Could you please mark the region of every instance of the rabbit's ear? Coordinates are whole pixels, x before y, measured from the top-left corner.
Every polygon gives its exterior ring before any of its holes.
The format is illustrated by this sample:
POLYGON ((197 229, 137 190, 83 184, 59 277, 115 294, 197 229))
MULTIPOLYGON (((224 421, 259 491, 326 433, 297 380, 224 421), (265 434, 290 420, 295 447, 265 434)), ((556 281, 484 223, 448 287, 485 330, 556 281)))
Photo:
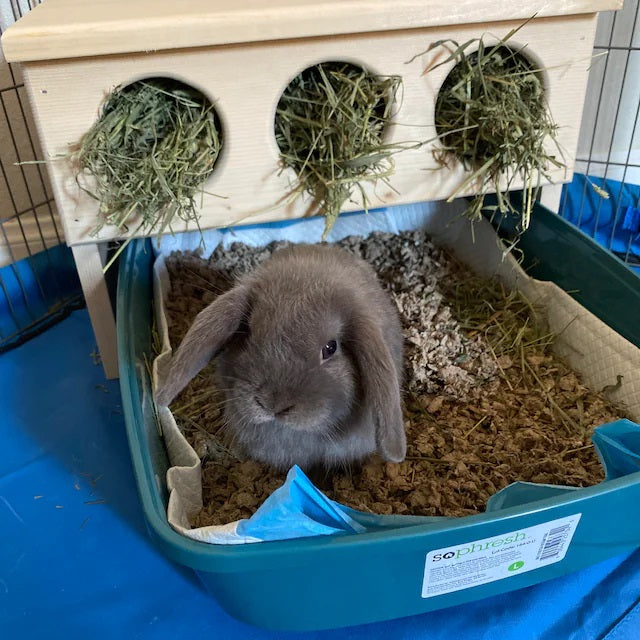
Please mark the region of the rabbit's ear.
POLYGON ((378 451, 385 460, 393 462, 401 462, 406 456, 406 439, 401 401, 399 377, 388 345, 378 324, 364 313, 354 321, 353 354, 357 363, 364 392, 364 400, 365 406, 371 407, 376 431, 376 440, 378 451))
POLYGON ((249 312, 248 287, 244 285, 238 285, 216 299, 196 316, 195 320, 172 357, 166 379, 156 391, 155 397, 157 404, 167 406, 225 345, 237 330, 249 312))

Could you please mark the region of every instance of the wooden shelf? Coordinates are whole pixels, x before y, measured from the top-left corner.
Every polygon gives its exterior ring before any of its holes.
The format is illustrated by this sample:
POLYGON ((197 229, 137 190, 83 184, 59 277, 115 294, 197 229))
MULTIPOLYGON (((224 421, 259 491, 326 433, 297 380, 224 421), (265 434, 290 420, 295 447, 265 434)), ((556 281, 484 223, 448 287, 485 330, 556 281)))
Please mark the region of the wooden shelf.
POLYGON ((584 14, 621 8, 624 0, 558 0, 551 2, 540 0, 457 0, 279 0, 103 0, 47 0, 6 31, 2 38, 4 54, 8 62, 46 60, 174 49, 298 38, 399 30, 440 26, 522 20, 529 18, 584 14))
MULTIPOLYGON (((344 60, 383 75, 397 75, 403 78, 402 100, 384 139, 389 144, 431 140, 435 135, 434 110, 438 92, 454 61, 424 73, 445 51, 439 48, 407 65, 409 60, 438 40, 497 42, 515 27, 522 27, 509 43, 528 55, 542 73, 551 115, 559 126, 558 140, 567 168, 550 171, 551 182, 562 182, 571 178, 595 33, 597 12, 622 8, 623 0, 403 0, 46 0, 5 32, 1 44, 9 62, 23 62, 25 79, 68 245, 72 246, 107 376, 117 376, 114 317, 102 272, 105 242, 120 237, 118 229, 106 227, 95 237, 98 203, 79 188, 74 170, 64 157, 98 117, 104 99, 115 87, 149 77, 164 76, 178 79, 202 91, 215 106, 224 128, 224 147, 199 203, 200 225, 203 229, 302 217, 313 208, 309 197, 287 198, 296 177, 291 170, 283 171, 274 135, 275 106, 288 83, 306 67, 328 60, 344 60)), ((434 141, 397 153, 389 185, 362 185, 372 207, 448 198, 451 194, 468 195, 478 190, 460 165, 443 169, 433 160, 434 141)), ((360 210, 364 205, 358 191, 342 210, 360 210)), ((184 223, 174 225, 173 232, 185 231, 184 223)), ((519 189, 522 181, 514 181, 508 188, 519 189)))

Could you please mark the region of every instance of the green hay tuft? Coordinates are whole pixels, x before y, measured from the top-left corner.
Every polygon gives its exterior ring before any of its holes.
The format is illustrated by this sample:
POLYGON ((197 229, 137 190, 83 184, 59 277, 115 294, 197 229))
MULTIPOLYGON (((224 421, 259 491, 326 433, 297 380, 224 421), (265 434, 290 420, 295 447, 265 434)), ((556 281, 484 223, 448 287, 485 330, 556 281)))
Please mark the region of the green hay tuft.
POLYGON ((306 192, 312 196, 315 207, 325 214, 324 240, 354 188, 359 189, 366 210, 368 203, 361 182, 387 181, 394 169, 391 146, 383 144, 384 131, 392 116, 392 107, 402 80, 396 76, 380 77, 348 63, 326 62, 307 69, 294 78, 281 97, 277 107, 275 121, 275 134, 283 165, 292 168, 296 173, 298 181, 293 193, 306 192))
POLYGON ((199 216, 195 200, 203 182, 211 174, 222 145, 221 127, 211 103, 198 91, 180 82, 164 78, 153 78, 116 89, 108 96, 99 118, 73 149, 71 158, 78 170, 78 183, 83 190, 100 202, 99 219, 95 234, 105 225, 114 225, 123 234, 127 233, 131 224, 135 225, 135 233, 156 234, 160 237, 178 219, 198 225, 199 216), (93 180, 87 187, 83 175, 91 176, 93 180))
POLYGON ((478 184, 478 194, 471 203, 466 215, 477 220, 482 212, 484 195, 494 190, 497 195, 499 212, 518 215, 522 232, 528 228, 532 208, 540 187, 541 178, 549 179, 549 167, 565 167, 564 163, 545 149, 545 143, 552 140, 561 158, 562 153, 556 138, 558 128, 550 114, 541 77, 542 70, 534 67, 525 56, 505 44, 518 29, 514 30, 496 45, 488 46, 480 39, 471 40, 461 45, 450 40, 436 42, 429 49, 445 45, 451 53, 447 58, 429 70, 453 61, 457 62, 443 84, 436 103, 435 124, 442 145, 434 152, 435 159, 445 168, 459 161, 471 174, 449 199, 454 198, 472 184, 478 184), (518 176, 524 183, 523 203, 521 207, 511 204, 509 190, 518 176))

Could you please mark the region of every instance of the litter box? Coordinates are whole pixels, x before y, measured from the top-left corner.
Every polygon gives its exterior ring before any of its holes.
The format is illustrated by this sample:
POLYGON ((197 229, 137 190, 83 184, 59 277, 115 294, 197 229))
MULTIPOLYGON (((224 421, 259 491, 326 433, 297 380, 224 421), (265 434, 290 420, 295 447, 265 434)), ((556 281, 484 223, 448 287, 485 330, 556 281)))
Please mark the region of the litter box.
MULTIPOLYGON (((133 240, 121 259, 117 300, 118 348, 121 386, 125 419, 135 474, 150 535, 169 559, 194 569, 210 593, 230 615, 246 623, 277 630, 318 630, 392 619, 445 608, 527 587, 568 573, 640 546, 640 519, 636 513, 640 498, 640 427, 624 420, 601 428, 601 440, 610 432, 621 433, 621 457, 605 457, 606 481, 584 489, 517 483, 493 496, 485 513, 461 518, 440 518, 429 522, 346 535, 335 535, 241 545, 212 545, 190 539, 176 532, 167 522, 168 492, 165 479, 169 462, 151 399, 149 371, 152 337, 152 269, 154 254, 150 240, 133 240), (506 574, 495 580, 495 557, 505 558, 504 553, 515 554, 506 574), (532 541, 537 552, 523 550, 532 541)), ((624 344, 640 345, 640 279, 595 242, 546 209, 536 205, 530 228, 519 245, 525 252, 525 265, 534 277, 554 282, 619 334, 624 344)))

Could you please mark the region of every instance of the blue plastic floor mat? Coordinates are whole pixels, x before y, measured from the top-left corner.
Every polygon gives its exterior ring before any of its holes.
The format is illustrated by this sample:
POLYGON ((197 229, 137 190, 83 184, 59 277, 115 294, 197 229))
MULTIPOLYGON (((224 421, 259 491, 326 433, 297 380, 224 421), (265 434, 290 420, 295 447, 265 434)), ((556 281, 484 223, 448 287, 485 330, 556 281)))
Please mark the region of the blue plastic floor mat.
POLYGON ((132 639, 147 638, 303 639, 431 639, 570 640, 589 639, 630 640, 640 637, 640 551, 595 565, 581 572, 496 598, 410 618, 348 629, 302 634, 273 633, 249 627, 230 618, 204 590, 192 571, 172 564, 156 551, 146 534, 127 447, 117 381, 105 382, 101 366, 94 362, 95 345, 87 313, 80 310, 41 335, 0 358, 0 638, 132 639))

